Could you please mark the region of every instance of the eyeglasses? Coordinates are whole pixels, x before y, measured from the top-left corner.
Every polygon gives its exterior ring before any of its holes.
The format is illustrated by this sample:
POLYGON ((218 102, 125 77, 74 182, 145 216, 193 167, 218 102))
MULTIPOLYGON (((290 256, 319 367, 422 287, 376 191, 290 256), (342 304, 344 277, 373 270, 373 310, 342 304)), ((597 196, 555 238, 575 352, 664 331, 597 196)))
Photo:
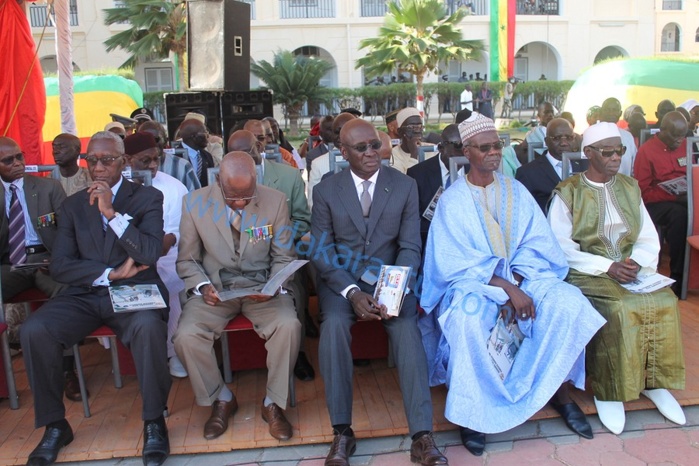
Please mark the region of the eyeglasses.
POLYGON ((574 135, 559 135, 557 136, 549 136, 548 138, 553 141, 557 143, 564 141, 569 142, 570 142, 574 141, 575 137, 574 135))
POLYGON ((256 198, 256 195, 251 196, 247 197, 236 197, 234 198, 228 197, 227 198, 222 186, 219 185, 223 199, 228 202, 249 202, 256 198))
POLYGON ((160 155, 158 155, 148 158, 139 158, 137 159, 142 165, 147 166, 153 163, 159 163, 161 158, 160 155))
POLYGON ((6 166, 10 166, 14 164, 15 160, 16 161, 22 162, 24 159, 24 155, 21 151, 19 153, 0 159, 0 163, 1 163, 6 166))
POLYGON ((346 145, 346 147, 350 148, 360 153, 364 153, 370 148, 376 151, 382 147, 382 142, 379 140, 375 140, 368 143, 362 143, 355 145, 346 145))
POLYGON ((449 145, 453 146, 454 149, 459 150, 463 148, 463 143, 460 141, 442 141, 442 146, 449 146, 449 145))
POLYGON ((472 147, 478 149, 481 153, 485 153, 489 152, 493 149, 497 150, 501 150, 504 146, 505 145, 503 141, 499 140, 498 142, 486 144, 476 145, 469 144, 464 146, 467 147, 472 147))
POLYGON ((121 156, 115 156, 103 157, 99 158, 95 156, 86 156, 84 159, 89 166, 94 167, 100 162, 104 167, 108 167, 114 164, 115 161, 121 158, 121 156))
POLYGON ((423 125, 421 124, 406 124, 408 125, 403 125, 402 128, 404 128, 413 132, 418 132, 423 130, 423 125))
POLYGON ((612 157, 615 153, 622 157, 626 151, 626 146, 621 145, 616 147, 609 147, 599 148, 592 146, 586 146, 600 153, 604 157, 608 157, 606 158, 612 157))

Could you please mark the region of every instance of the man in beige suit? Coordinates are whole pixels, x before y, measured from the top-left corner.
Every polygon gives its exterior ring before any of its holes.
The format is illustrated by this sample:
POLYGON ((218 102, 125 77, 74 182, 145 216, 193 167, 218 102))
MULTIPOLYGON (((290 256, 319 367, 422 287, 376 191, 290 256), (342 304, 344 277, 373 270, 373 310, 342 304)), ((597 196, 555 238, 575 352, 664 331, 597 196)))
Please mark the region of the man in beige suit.
POLYGON ((237 409, 236 399, 222 379, 212 347, 214 339, 219 337, 227 322, 241 312, 252 322, 258 335, 266 340, 268 377, 266 396, 263 401, 262 419, 269 424, 270 435, 282 441, 292 437, 292 428, 282 412, 288 402, 289 376, 294 366, 300 345, 301 325, 296 316, 293 299, 284 285, 275 296, 253 295, 221 302, 218 292, 234 289, 243 290, 264 285, 268 279, 296 258, 293 249, 284 246, 292 243, 286 197, 278 191, 256 184, 256 171, 254 162, 247 153, 231 152, 222 159, 218 183, 188 194, 183 202, 177 272, 185 282, 186 297, 178 329, 173 339, 178 356, 186 367, 198 405, 212 407, 212 413, 204 427, 204 437, 212 440, 225 432, 229 419, 237 409))

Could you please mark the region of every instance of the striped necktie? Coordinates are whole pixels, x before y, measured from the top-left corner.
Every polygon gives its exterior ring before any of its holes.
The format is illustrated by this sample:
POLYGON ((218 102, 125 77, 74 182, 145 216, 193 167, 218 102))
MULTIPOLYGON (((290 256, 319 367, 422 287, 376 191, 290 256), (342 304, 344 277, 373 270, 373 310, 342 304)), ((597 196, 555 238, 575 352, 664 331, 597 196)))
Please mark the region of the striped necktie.
POLYGON ((23 210, 17 193, 17 187, 11 184, 10 188, 11 194, 10 209, 8 218, 9 220, 9 244, 10 260, 11 264, 16 265, 23 264, 26 260, 25 237, 25 223, 23 210))

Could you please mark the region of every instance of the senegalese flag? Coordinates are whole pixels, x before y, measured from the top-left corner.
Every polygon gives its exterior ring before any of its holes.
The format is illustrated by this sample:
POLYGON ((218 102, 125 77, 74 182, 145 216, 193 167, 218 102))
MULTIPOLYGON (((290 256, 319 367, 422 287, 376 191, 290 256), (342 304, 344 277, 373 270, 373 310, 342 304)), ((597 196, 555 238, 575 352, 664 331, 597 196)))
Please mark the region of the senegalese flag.
POLYGON ((508 77, 513 75, 514 69, 514 45, 516 10, 516 0, 490 0, 490 77, 489 81, 506 81, 508 77))

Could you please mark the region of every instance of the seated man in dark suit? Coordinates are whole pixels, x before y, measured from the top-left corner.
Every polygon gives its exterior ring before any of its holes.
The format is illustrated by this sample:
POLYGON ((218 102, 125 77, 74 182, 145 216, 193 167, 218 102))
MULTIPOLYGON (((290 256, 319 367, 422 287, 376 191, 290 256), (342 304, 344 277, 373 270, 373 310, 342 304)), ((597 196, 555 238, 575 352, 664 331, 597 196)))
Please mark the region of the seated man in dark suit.
MULTIPOLYGON (((350 329, 359 320, 381 320, 389 336, 394 352, 404 406, 412 438, 411 457, 422 465, 444 465, 448 462, 436 447, 432 435, 432 407, 428 381, 426 357, 417 325, 417 302, 413 292, 406 294, 399 316, 391 318, 372 296, 381 264, 407 266, 416 271, 420 264, 420 245, 417 189, 414 181, 390 167, 381 167, 379 151, 382 141, 373 125, 361 119, 352 119, 345 124, 340 133, 343 155, 349 162, 350 167, 319 183, 314 191, 311 228, 313 249, 309 255, 318 272, 318 292, 321 316, 321 331, 319 347, 320 366, 325 385, 326 401, 335 437, 325 463, 329 466, 345 466, 356 448, 356 441, 352 428, 352 376, 353 370, 350 329)), ((414 290, 416 280, 411 276, 409 287, 414 290)))
POLYGON ((109 286, 153 284, 158 287, 166 304, 169 299, 155 266, 163 248, 163 194, 154 188, 141 186, 126 180, 120 175, 125 165, 123 140, 111 132, 98 132, 89 141, 86 159, 92 180, 90 187, 66 199, 59 213, 58 232, 53 249, 50 269, 52 276, 69 286, 28 318, 21 328, 21 339, 28 379, 34 395, 35 427, 47 426, 43 438, 29 456, 28 465, 45 465, 54 463, 61 448, 73 441, 73 432, 65 417, 65 408, 62 400, 63 372, 55 369, 60 366, 63 348, 69 348, 103 325, 109 326, 124 345, 133 352, 143 405, 142 415, 144 422, 143 458, 145 465, 161 465, 169 454, 169 440, 163 416, 171 383, 168 367, 166 343, 168 308, 116 313, 113 309, 109 291, 109 286))
POLYGON ((195 173, 200 182, 200 186, 204 187, 208 185, 208 180, 207 169, 215 166, 213 155, 206 150, 209 142, 209 132, 203 123, 197 119, 189 119, 182 122, 178 130, 178 134, 182 141, 182 146, 186 149, 184 158, 190 162, 195 173))
MULTIPOLYGON (((442 141, 438 146, 439 156, 432 157, 408 169, 406 174, 416 180, 418 189, 420 224, 420 231, 423 249, 426 243, 427 236, 431 221, 424 215, 434 196, 440 188, 445 189, 451 185, 449 170, 449 158, 457 156, 463 156, 462 147, 463 147, 457 125, 453 124, 446 126, 441 135, 442 141)), ((468 173, 468 166, 464 170, 468 173)))
POLYGON ((575 135, 572 127, 568 121, 562 118, 555 118, 548 123, 545 138, 547 149, 543 155, 517 169, 515 179, 521 182, 532 195, 543 212, 547 212, 547 205, 553 190, 562 178, 562 153, 571 151, 575 139, 575 135))

